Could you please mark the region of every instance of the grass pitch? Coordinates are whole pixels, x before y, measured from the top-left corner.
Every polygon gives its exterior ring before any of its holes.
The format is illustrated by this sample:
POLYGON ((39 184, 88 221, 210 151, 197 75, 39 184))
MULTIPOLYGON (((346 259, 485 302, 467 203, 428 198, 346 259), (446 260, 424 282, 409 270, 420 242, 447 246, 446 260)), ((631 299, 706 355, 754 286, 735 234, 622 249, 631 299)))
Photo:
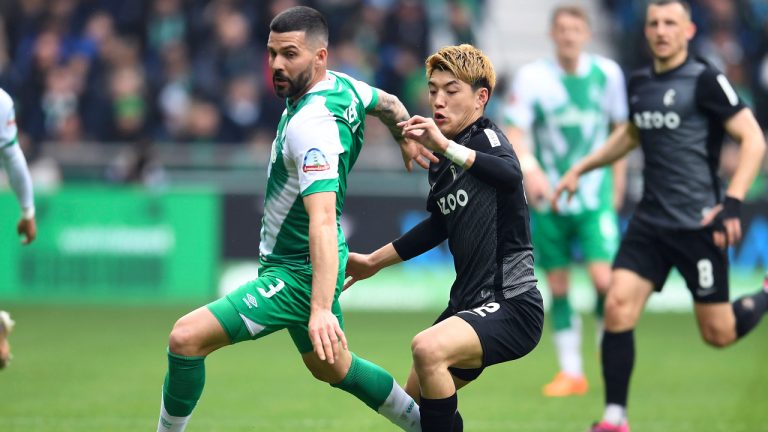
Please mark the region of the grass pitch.
MULTIPOLYGON (((167 334, 176 318, 192 308, 184 307, 96 307, 5 305, 18 323, 11 340, 15 357, 8 370, 0 372, 0 431, 115 432, 155 431, 162 383, 165 371, 167 334)), ((631 389, 630 410, 632 429, 637 432, 696 431, 751 432, 768 430, 768 322, 735 347, 722 351, 707 347, 700 340, 692 314, 645 314, 636 333, 638 355, 631 389)), ((397 429, 351 396, 315 381, 305 369, 285 331, 258 341, 225 348, 207 359, 207 386, 187 432, 288 431, 392 431, 397 429)), ((537 350, 522 360, 489 368, 477 381, 459 393, 460 407, 468 431, 584 431, 602 412, 602 387, 591 319, 585 318, 584 360, 592 388, 587 396, 564 399, 548 399, 541 396, 540 387, 555 374, 556 362, 548 331, 537 350)), ((438 313, 354 313, 347 313, 347 333, 351 349, 389 370, 399 380, 404 381, 410 366, 409 344, 412 336, 430 324, 438 313)))

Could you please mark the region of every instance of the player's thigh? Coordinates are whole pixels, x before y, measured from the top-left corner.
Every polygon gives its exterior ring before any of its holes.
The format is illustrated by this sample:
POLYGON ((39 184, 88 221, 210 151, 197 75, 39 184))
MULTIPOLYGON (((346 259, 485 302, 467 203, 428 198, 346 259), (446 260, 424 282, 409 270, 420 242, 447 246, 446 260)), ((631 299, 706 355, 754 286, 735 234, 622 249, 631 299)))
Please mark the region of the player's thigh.
POLYGON ((570 216, 557 215, 549 212, 543 213, 531 212, 532 238, 536 265, 547 271, 551 269, 565 268, 571 263, 571 237, 570 216))
MULTIPOLYGON (((543 303, 539 290, 534 288, 508 299, 500 298, 476 308, 458 312, 456 316, 464 320, 472 327, 480 342, 482 350, 482 359, 481 366, 485 367, 523 357, 533 350, 539 342, 541 337, 544 318, 543 303)), ((477 376, 470 374, 459 374, 452 372, 456 377, 465 381, 472 381, 477 376)), ((454 368, 463 368, 467 365, 453 364, 454 368)))
POLYGON ((298 277, 287 269, 270 268, 262 272, 258 278, 242 285, 225 296, 209 304, 208 308, 218 320, 229 336, 232 343, 258 339, 287 327, 306 325, 309 317, 309 309, 311 277, 298 277))
POLYGON ((470 368, 481 367, 483 351, 478 337, 473 328, 465 321, 455 316, 452 316, 415 335, 412 344, 412 352, 416 368, 421 369, 425 368, 454 366, 470 368))
POLYGON ((169 338, 169 351, 175 354, 189 356, 206 356, 217 349, 230 344, 230 338, 220 323, 207 307, 200 307, 179 319, 175 324, 169 338))
POLYGON ((732 305, 728 302, 722 302, 720 303, 694 303, 694 309, 700 333, 704 341, 716 347, 723 347, 729 345, 737 339, 736 326, 736 321, 732 305))
MULTIPOLYGON (((308 332, 309 304, 307 304, 306 320, 300 320, 296 323, 288 327, 289 334, 293 342, 300 354, 305 355, 303 354, 313 353, 313 346, 310 338, 308 332)), ((336 317, 343 332, 345 328, 345 324, 340 304, 337 297, 333 301, 331 308, 332 312, 336 317)))
POLYGON ((721 303, 729 301, 728 260, 727 251, 717 246, 714 241, 712 228, 705 228, 698 230, 677 232, 667 237, 667 247, 670 251, 670 256, 673 263, 685 280, 687 286, 693 297, 695 304, 721 303))
POLYGON ((605 302, 605 329, 612 332, 621 332, 634 328, 647 301, 654 288, 653 283, 649 280, 631 270, 619 268, 612 272, 610 285, 605 302))
POLYGON ((620 239, 620 234, 618 224, 618 217, 615 211, 609 208, 599 210, 587 211, 582 213, 576 217, 577 221, 575 225, 576 234, 586 263, 610 263, 614 258, 618 248, 620 239))
MULTIPOLYGON (((672 267, 672 263, 669 257, 667 246, 656 228, 646 223, 632 219, 620 243, 618 251, 614 260, 609 290, 617 285, 613 279, 616 274, 616 270, 627 270, 650 282, 656 291, 661 291, 672 267)), ((625 285, 626 282, 618 285, 625 285)))

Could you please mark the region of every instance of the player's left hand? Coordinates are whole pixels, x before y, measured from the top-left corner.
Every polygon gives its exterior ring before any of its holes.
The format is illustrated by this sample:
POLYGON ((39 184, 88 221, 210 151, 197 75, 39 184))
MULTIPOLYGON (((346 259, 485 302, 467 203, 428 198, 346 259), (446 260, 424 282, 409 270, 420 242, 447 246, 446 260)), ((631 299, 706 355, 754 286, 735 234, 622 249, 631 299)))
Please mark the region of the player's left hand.
POLYGON ((403 128, 403 134, 406 139, 411 139, 416 141, 428 149, 437 152, 444 153, 448 146, 449 141, 442 133, 437 126, 432 118, 427 118, 415 115, 408 120, 398 123, 397 126, 403 128))
POLYGON ((421 144, 411 139, 403 138, 399 142, 401 153, 405 167, 408 172, 412 172, 414 160, 419 166, 425 169, 429 169, 429 161, 437 163, 439 161, 435 155, 421 144))
POLYGON ((23 236, 22 244, 27 245, 34 241, 36 237, 37 231, 35 218, 33 217, 28 219, 23 218, 18 222, 17 227, 17 233, 21 236, 23 236))
POLYGON ((730 197, 726 197, 725 205, 719 204, 712 208, 701 220, 701 226, 707 226, 713 223, 718 216, 722 213, 723 226, 724 230, 720 230, 716 229, 713 234, 713 239, 716 245, 721 248, 725 248, 739 243, 742 237, 742 231, 740 219, 740 200, 730 197))
POLYGON ((310 314, 308 325, 308 333, 313 346, 314 351, 320 360, 326 361, 330 364, 334 364, 342 349, 348 350, 347 341, 345 335, 339 324, 337 317, 331 311, 326 309, 326 310, 315 311, 310 314))

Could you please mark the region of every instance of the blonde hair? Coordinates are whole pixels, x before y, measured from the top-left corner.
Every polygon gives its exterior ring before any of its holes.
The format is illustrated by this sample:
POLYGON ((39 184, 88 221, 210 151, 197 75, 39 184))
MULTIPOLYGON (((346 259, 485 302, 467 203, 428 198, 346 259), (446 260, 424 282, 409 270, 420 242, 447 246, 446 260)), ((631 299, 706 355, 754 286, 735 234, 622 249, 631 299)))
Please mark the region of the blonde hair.
POLYGON ((490 59, 477 48, 468 44, 464 44, 456 46, 447 46, 440 49, 435 53, 429 56, 425 61, 427 78, 431 77, 432 73, 436 70, 446 71, 451 73, 458 79, 471 85, 474 90, 481 88, 487 88, 489 93, 489 98, 496 84, 496 75, 490 59))
POLYGON ((553 28, 557 20, 561 15, 566 15, 574 17, 580 19, 586 23, 589 28, 590 26, 590 21, 588 15, 585 10, 581 7, 577 5, 561 5, 554 9, 551 15, 551 25, 553 28))

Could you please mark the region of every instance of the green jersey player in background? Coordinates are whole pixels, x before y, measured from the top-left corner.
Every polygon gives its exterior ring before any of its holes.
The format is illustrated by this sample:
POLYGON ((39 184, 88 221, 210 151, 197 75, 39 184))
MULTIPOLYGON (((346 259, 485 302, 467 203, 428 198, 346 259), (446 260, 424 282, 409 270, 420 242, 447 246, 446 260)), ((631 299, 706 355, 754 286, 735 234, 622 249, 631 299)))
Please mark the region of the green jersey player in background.
POLYGON ((271 154, 260 243, 260 270, 258 278, 241 286, 226 296, 186 315, 177 321, 170 335, 168 351, 169 369, 164 383, 158 431, 183 431, 202 392, 205 375, 204 358, 220 347, 262 337, 287 328, 304 363, 314 377, 352 394, 404 430, 420 431, 419 409, 387 371, 348 352, 338 297, 342 289, 348 250, 339 222, 347 186, 347 176, 362 147, 366 114, 375 115, 388 125, 399 142, 408 169, 414 159, 426 169, 427 163, 420 156, 437 159, 417 143, 404 140, 396 124, 410 117, 398 98, 344 75, 326 70, 328 34, 327 23, 320 13, 308 7, 294 7, 281 12, 271 23, 267 47, 274 88, 278 96, 286 98, 286 108, 279 123, 271 154))
POLYGON ((551 314, 555 333, 554 337, 560 370, 552 382, 544 386, 543 394, 554 397, 584 394, 589 387, 583 371, 581 353, 581 324, 579 316, 573 313, 568 297, 573 243, 577 241, 598 296, 595 311, 598 318, 598 333, 601 329, 603 300, 609 284, 611 262, 618 245, 619 235, 616 212, 621 205, 624 191, 624 162, 618 162, 610 169, 597 170, 582 178, 578 195, 569 203, 562 202, 557 215, 548 206, 552 191, 561 176, 578 160, 604 143, 610 129, 626 122, 627 110, 624 78, 619 65, 608 59, 582 51, 590 36, 589 20, 584 10, 576 6, 560 6, 552 13, 550 34, 555 46, 555 57, 538 60, 522 67, 514 79, 511 103, 505 115, 508 123, 507 135, 519 158, 524 175, 527 196, 532 208, 532 229, 536 264, 544 270, 552 296, 551 314), (531 149, 525 141, 532 141, 534 145, 531 149))
MULTIPOLYGON (((32 181, 24 155, 18 143, 18 134, 15 116, 15 112, 12 98, 4 90, 0 89, 0 164, 4 166, 11 186, 18 200, 21 210, 21 216, 17 224, 17 233, 22 236, 22 244, 28 245, 35 239, 37 231, 36 224, 32 181)), ((11 354, 8 336, 15 324, 7 311, 0 311, 0 369, 4 368, 10 360, 11 354)))

